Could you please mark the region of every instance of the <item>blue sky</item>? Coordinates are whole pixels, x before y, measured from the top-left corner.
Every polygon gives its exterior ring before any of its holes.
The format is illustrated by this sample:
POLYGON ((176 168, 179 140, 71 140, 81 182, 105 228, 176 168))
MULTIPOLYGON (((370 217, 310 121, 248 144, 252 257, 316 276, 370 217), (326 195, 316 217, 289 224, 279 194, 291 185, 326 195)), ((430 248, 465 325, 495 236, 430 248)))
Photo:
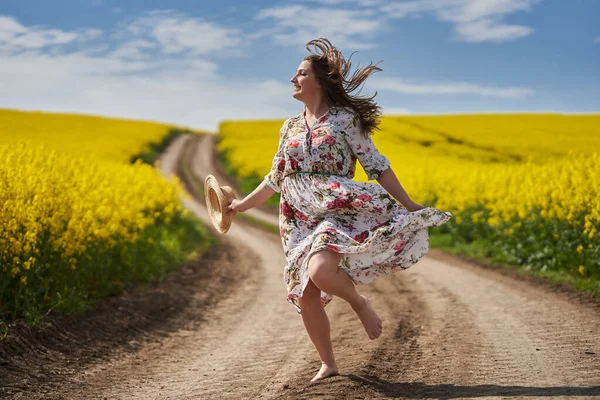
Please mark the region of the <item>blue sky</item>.
POLYGON ((348 56, 355 50, 354 65, 380 61, 381 71, 372 76, 362 90, 364 94, 378 93, 376 98, 386 114, 428 114, 547 111, 569 113, 600 112, 600 0, 360 0, 212 1, 94 0, 3 0, 0 4, 0 108, 72 112, 168 122, 181 125, 214 130, 223 119, 283 118, 299 112, 303 105, 292 98, 291 76, 306 53, 306 41, 326 36, 348 56))

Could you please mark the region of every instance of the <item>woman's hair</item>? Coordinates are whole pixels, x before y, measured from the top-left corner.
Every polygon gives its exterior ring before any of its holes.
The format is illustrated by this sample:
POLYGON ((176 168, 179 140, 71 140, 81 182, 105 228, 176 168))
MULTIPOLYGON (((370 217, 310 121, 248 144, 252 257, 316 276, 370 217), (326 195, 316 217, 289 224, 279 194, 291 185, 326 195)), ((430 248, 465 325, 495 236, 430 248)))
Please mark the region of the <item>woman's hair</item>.
POLYGON ((382 69, 371 63, 365 67, 356 69, 352 75, 348 77, 351 66, 351 59, 353 52, 347 61, 338 49, 332 45, 328 39, 322 38, 307 42, 306 48, 311 54, 303 59, 310 61, 317 81, 324 89, 326 100, 330 106, 337 106, 350 109, 358 115, 362 134, 366 137, 378 128, 379 120, 381 116, 381 108, 376 103, 374 99, 377 93, 370 97, 362 97, 357 94, 351 95, 355 90, 359 89, 371 74, 382 69), (317 48, 319 52, 312 51, 311 46, 317 48))

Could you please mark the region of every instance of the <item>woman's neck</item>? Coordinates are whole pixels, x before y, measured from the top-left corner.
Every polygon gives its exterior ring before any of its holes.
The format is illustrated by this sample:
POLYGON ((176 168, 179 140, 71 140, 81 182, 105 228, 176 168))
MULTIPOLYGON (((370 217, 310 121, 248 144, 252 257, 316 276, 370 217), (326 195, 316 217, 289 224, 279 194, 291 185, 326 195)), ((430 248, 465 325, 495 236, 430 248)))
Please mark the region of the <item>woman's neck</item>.
POLYGON ((305 111, 304 109, 305 118, 317 119, 323 116, 329 110, 330 106, 326 102, 320 99, 313 102, 309 102, 305 103, 305 111))

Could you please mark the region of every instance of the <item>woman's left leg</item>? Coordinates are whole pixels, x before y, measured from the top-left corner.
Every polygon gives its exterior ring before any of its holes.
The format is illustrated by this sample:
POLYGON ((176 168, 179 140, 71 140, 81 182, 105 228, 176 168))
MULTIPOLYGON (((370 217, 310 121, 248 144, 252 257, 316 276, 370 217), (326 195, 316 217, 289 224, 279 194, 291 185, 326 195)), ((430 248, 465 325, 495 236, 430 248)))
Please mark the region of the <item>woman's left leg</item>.
POLYGON ((376 339, 381 335, 382 329, 382 321, 372 308, 369 300, 358 293, 353 282, 347 273, 338 267, 343 254, 333 252, 326 250, 318 252, 311 256, 308 266, 309 277, 316 286, 323 291, 339 297, 347 301, 358 315, 370 339, 376 339))

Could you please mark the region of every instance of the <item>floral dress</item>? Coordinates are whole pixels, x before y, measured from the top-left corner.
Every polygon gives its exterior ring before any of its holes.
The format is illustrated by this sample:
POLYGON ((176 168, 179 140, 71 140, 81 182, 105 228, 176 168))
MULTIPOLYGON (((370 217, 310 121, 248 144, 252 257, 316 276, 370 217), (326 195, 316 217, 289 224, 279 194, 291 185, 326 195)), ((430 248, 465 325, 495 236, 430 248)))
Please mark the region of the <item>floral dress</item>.
MULTIPOLYGON (((451 218, 451 213, 428 207, 411 213, 397 201, 379 184, 353 181, 358 159, 370 180, 377 179, 390 165, 389 160, 379 152, 370 137, 366 138, 360 133, 358 116, 342 108, 333 107, 309 129, 303 112, 285 121, 280 131, 278 149, 269 172, 264 178, 265 183, 274 190, 281 193, 280 202, 279 225, 286 262, 283 274, 288 293, 287 299, 300 312, 299 299, 309 282, 308 265, 310 257, 318 251, 327 250, 343 254, 340 265, 357 285, 370 283, 378 276, 409 268, 420 260, 429 250, 428 226, 440 226, 451 218)), ((321 292, 321 305, 326 306, 333 299, 329 293, 321 292)))

